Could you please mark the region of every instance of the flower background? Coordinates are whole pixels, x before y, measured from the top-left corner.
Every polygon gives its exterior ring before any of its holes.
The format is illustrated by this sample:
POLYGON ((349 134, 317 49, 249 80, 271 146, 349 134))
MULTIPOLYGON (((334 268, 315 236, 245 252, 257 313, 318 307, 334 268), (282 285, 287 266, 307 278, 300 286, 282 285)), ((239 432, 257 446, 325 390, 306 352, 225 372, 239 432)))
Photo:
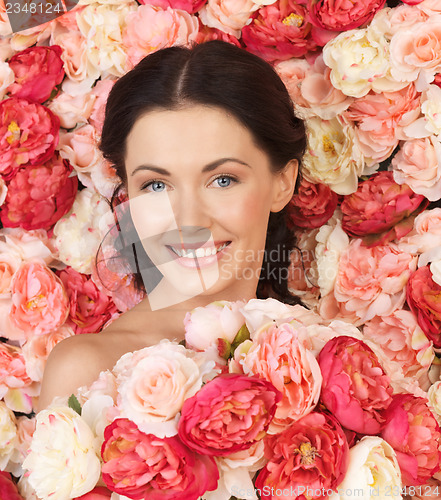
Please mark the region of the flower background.
MULTIPOLYGON (((107 96, 115 80, 135 66, 144 56, 161 48, 220 39, 241 46, 271 63, 287 86, 299 116, 306 120, 308 141, 299 189, 289 204, 290 224, 298 239, 289 270, 289 290, 328 325, 337 319, 358 329, 358 334, 375 352, 396 393, 405 392, 427 401, 437 419, 441 421, 441 386, 437 353, 441 352, 441 7, 439 0, 384 1, 280 0, 158 0, 139 2, 132 0, 81 0, 74 9, 52 21, 18 33, 12 33, 4 4, 0 1, 0 317, 0 395, 1 399, 0 468, 17 475, 35 424, 32 410, 38 397, 45 362, 52 348, 65 337, 83 333, 97 333, 142 299, 130 275, 120 271, 119 286, 109 289, 100 282, 94 260, 101 241, 115 222, 107 201, 119 181, 97 149, 107 96)), ((379 448, 378 442, 363 441, 364 447, 379 448)), ((285 400, 298 400, 299 395, 285 394, 285 400)), ((317 403, 317 399, 302 402, 308 408, 317 403)), ((257 363, 249 353, 249 369, 257 363)))

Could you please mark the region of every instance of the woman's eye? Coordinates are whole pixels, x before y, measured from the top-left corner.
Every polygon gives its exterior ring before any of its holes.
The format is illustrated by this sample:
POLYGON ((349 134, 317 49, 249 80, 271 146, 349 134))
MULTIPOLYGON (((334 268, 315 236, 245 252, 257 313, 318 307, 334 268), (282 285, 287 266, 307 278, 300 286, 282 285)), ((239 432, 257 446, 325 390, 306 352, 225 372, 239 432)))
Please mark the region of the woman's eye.
POLYGON ((165 183, 161 181, 150 181, 141 186, 141 190, 146 190, 156 192, 160 192, 164 190, 165 188, 165 183))
POLYGON ((212 182, 218 181, 218 185, 221 187, 226 187, 230 186, 231 182, 237 182, 236 179, 230 176, 224 175, 218 177, 212 182))

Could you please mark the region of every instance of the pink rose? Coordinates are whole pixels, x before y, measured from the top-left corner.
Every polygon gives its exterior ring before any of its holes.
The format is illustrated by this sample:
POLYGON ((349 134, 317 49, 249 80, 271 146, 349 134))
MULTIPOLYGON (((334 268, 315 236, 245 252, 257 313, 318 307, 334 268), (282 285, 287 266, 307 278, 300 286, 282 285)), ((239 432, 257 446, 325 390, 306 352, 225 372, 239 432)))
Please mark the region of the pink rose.
POLYGON ((256 442, 264 437, 276 410, 276 406, 281 398, 281 393, 268 381, 262 379, 236 374, 228 373, 220 375, 207 383, 193 396, 185 400, 181 412, 178 430, 179 436, 184 444, 195 451, 204 455, 223 456, 249 448, 256 442))
POLYGON ((441 13, 441 6, 438 0, 425 0, 418 4, 417 3, 417 8, 423 12, 428 16, 436 15, 441 13))
POLYGON ((67 292, 70 306, 69 315, 69 319, 76 334, 85 333, 96 333, 100 331, 107 322, 112 320, 118 313, 115 305, 109 296, 99 290, 89 276, 79 273, 69 266, 64 270, 57 272, 67 292))
POLYGON ((420 112, 420 94, 416 92, 414 85, 408 85, 400 91, 377 93, 371 92, 365 96, 355 100, 343 114, 344 121, 352 126, 355 134, 355 140, 361 151, 370 165, 379 162, 383 161, 389 157, 401 139, 408 138, 403 135, 402 129, 419 118, 420 112))
POLYGON ((22 351, 19 347, 14 346, 1 342, 0 345, 0 395, 2 399, 8 391, 8 389, 20 389, 29 386, 32 382, 26 371, 25 360, 23 356, 22 351))
POLYGON ((345 1, 336 2, 333 0, 308 0, 308 6, 309 20, 315 26, 322 29, 335 32, 347 31, 361 26, 370 22, 377 11, 383 8, 386 0, 370 0, 359 2, 343 2, 345 1))
POLYGON ((403 485, 422 485, 439 469, 441 454, 439 448, 441 435, 438 423, 429 408, 426 399, 408 394, 397 394, 393 396, 393 401, 384 413, 385 425, 380 435, 394 448, 401 471, 403 485))
POLYGON ((68 176, 72 171, 71 165, 65 160, 54 156, 52 159, 41 165, 33 167, 29 166, 18 170, 16 174, 9 183, 7 196, 0 214, 0 219, 4 227, 21 227, 26 230, 41 229, 49 229, 71 209, 77 192, 78 180, 76 176, 68 176))
POLYGON ((187 25, 187 29, 181 30, 181 23, 185 23, 186 18, 184 14, 189 14, 183 10, 181 16, 178 11, 173 10, 169 7, 165 10, 145 4, 138 7, 135 11, 131 12, 127 15, 126 25, 123 35, 123 43, 126 49, 129 62, 132 67, 136 65, 140 60, 150 53, 162 48, 169 47, 175 44, 185 44, 196 34, 198 26, 198 22, 196 18, 189 18, 194 20, 187 25))
POLYGON ((307 10, 297 0, 277 0, 275 3, 261 8, 253 15, 253 21, 242 29, 242 39, 247 49, 269 61, 289 59, 293 57, 302 57, 309 51, 314 51, 318 47, 311 37, 311 25, 307 20, 307 10))
POLYGON ((165 438, 158 438, 151 434, 143 434, 134 423, 127 419, 117 419, 105 429, 104 440, 101 451, 104 463, 102 467, 102 476, 106 485, 110 490, 122 495, 140 499, 145 498, 152 500, 197 500, 203 493, 216 489, 219 473, 212 457, 196 454, 185 446, 177 437, 165 438))
POLYGON ((384 420, 380 412, 387 408, 391 402, 392 390, 389 377, 385 374, 377 358, 371 349, 363 341, 347 336, 339 336, 327 342, 319 354, 318 359, 323 378, 321 398, 324 404, 343 426, 350 430, 364 434, 373 435, 378 434, 382 428, 384 420))
POLYGON ((404 3, 408 5, 416 5, 422 2, 424 0, 402 0, 403 2, 404 3))
POLYGON ((29 337, 22 347, 24 358, 26 362, 26 370, 32 380, 39 382, 41 382, 47 358, 52 350, 61 340, 74 335, 74 332, 70 326, 63 324, 60 327, 45 334, 39 335, 29 335, 29 337))
POLYGON ((97 486, 93 490, 86 494, 76 498, 75 500, 110 500, 112 492, 106 488, 101 486, 97 486))
POLYGON ((400 251, 397 246, 392 244, 384 245, 379 245, 369 248, 362 244, 361 239, 353 239, 340 258, 334 289, 334 295, 341 313, 343 317, 352 317, 357 324, 362 324, 376 316, 387 316, 397 309, 402 308, 405 300, 405 287, 410 275, 416 269, 416 258, 410 254, 400 251))
MULTIPOLYGON (((208 1, 206 0, 149 0, 148 4, 159 7, 165 10, 169 7, 176 9, 181 9, 186 11, 192 14, 196 12, 201 9, 203 5, 208 1)), ((146 1, 142 0, 140 3, 142 4, 147 3, 146 1)))
POLYGON ((92 111, 89 118, 89 123, 95 128, 97 133, 101 134, 103 124, 104 120, 105 108, 108 96, 116 80, 110 80, 107 79, 103 80, 98 80, 92 90, 91 94, 95 97, 93 105, 92 111))
POLYGON ((204 350, 219 339, 223 339, 231 344, 242 326, 245 322, 244 316, 241 314, 240 309, 246 302, 242 301, 231 302, 225 301, 216 301, 204 307, 198 307, 187 313, 184 318, 185 334, 186 345, 190 348, 197 350, 204 350))
POLYGON ((345 196, 341 206, 341 210, 343 214, 342 227, 345 232, 353 237, 371 235, 364 239, 367 245, 383 244, 389 241, 403 237, 412 230, 413 222, 411 218, 426 208, 429 202, 423 196, 415 194, 406 184, 400 185, 394 182, 392 172, 381 171, 371 176, 365 181, 360 183, 356 192, 345 196))
POLYGON ((62 49, 57 45, 50 46, 37 46, 31 47, 14 55, 8 62, 16 77, 16 82, 9 86, 8 91, 13 95, 19 98, 23 98, 42 103, 48 99, 56 86, 62 82, 65 74, 61 57, 62 49))
POLYGON ((392 77, 399 81, 406 82, 418 81, 417 89, 421 91, 425 89, 427 85, 433 81, 435 74, 441 70, 441 19, 437 16, 433 16, 422 22, 415 23, 414 25, 402 30, 398 30, 393 36, 390 43, 390 51, 391 71, 392 77))
POLYGON ((272 383, 282 394, 282 399, 278 404, 274 418, 271 422, 268 433, 273 434, 283 431, 295 421, 313 410, 319 399, 322 378, 317 361, 313 354, 303 346, 294 327, 289 323, 282 323, 279 327, 276 323, 272 322, 263 325, 253 336, 253 341, 246 353, 235 356, 235 360, 239 363, 245 374, 258 376, 272 383))
POLYGON ((96 130, 91 124, 85 124, 70 132, 61 133, 58 148, 61 157, 68 160, 70 164, 74 167, 76 171, 83 173, 89 172, 99 166, 104 160, 98 148, 98 139, 96 130))
POLYGON ((429 369, 434 357, 432 342, 428 339, 418 324, 415 317, 410 311, 402 310, 397 310, 388 316, 376 317, 364 325, 363 332, 363 338, 371 341, 377 344, 391 363, 382 365, 386 372, 390 377, 396 381, 400 376, 419 379, 426 374, 429 369))
POLYGON ((13 176, 20 166, 29 163, 33 165, 40 165, 48 160, 53 154, 58 141, 59 128, 60 124, 59 119, 47 108, 43 105, 15 97, 11 97, 0 102, 0 174, 9 179, 13 176))
POLYGON ((400 149, 391 162, 394 180, 399 184, 407 184, 414 192, 424 196, 431 201, 436 201, 441 198, 441 142, 436 136, 430 136, 432 137, 407 141, 402 144, 400 149))
POLYGON ((338 204, 338 196, 327 186, 323 184, 314 184, 302 178, 297 193, 294 194, 288 205, 288 221, 293 229, 297 227, 310 229, 317 228, 325 224, 332 216, 338 204))
POLYGON ((10 473, 4 471, 0 471, 0 498, 7 500, 24 500, 22 496, 19 493, 16 484, 12 480, 10 473))
POLYGON ((45 334, 61 326, 68 317, 68 298, 61 280, 45 265, 39 262, 26 261, 22 263, 14 276, 12 284, 12 304, 10 318, 13 324, 25 331, 31 330, 37 335, 45 334))
POLYGON ((256 481, 256 488, 262 492, 261 498, 276 499, 289 498, 303 500, 306 493, 308 499, 328 498, 326 492, 330 490, 336 491, 337 487, 343 480, 347 470, 349 461, 349 447, 344 431, 332 415, 316 412, 312 412, 291 425, 287 430, 268 441, 270 459, 265 468, 260 471, 256 481), (290 491, 290 495, 283 494, 282 491, 290 491))
POLYGON ((433 281, 431 272, 429 266, 423 266, 418 269, 411 275, 407 284, 407 302, 411 310, 415 315, 419 325, 430 340, 432 340, 436 348, 441 348, 441 286, 433 281))

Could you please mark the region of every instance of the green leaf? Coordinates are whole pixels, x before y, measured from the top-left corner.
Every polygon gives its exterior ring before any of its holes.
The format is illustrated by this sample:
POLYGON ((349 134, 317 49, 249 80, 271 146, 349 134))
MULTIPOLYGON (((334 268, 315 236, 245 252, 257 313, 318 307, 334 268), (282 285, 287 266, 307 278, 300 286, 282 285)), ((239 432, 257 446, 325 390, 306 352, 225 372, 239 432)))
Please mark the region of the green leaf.
POLYGON ((68 406, 71 408, 81 416, 82 410, 81 406, 77 398, 74 394, 71 394, 71 395, 68 400, 68 406))

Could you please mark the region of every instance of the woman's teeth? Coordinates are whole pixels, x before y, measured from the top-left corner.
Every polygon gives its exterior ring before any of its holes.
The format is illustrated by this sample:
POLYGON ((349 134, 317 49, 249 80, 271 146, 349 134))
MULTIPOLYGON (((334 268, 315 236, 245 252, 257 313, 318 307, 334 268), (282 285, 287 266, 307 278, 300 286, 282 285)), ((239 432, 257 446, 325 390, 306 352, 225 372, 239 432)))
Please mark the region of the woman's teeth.
POLYGON ((184 250, 179 250, 174 247, 170 247, 179 257, 188 258, 193 258, 191 259, 198 258, 206 257, 214 255, 226 247, 230 243, 228 242, 223 244, 216 248, 203 248, 184 250))

